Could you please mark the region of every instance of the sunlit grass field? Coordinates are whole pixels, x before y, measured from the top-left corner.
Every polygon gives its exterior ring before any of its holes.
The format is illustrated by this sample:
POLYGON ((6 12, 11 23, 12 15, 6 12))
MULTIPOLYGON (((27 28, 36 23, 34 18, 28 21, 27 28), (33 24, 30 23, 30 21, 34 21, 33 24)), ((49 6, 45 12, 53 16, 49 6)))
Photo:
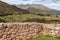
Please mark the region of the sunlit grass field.
POLYGON ((60 40, 59 38, 57 38, 46 36, 38 36, 38 37, 27 39, 30 40, 60 40))
POLYGON ((54 22, 60 23, 60 17, 56 18, 58 17, 45 16, 41 16, 32 14, 25 14, 17 15, 19 14, 15 15, 16 14, 12 15, 2 16, 0 16, 0 22, 34 22, 47 23, 56 23, 54 22))

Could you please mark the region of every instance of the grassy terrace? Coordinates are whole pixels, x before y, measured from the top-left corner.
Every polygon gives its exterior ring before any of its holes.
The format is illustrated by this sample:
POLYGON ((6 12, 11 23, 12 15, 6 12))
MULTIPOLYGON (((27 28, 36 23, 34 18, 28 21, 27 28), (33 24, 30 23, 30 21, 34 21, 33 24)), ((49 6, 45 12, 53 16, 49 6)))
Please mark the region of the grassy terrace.
POLYGON ((38 18, 40 16, 29 14, 23 14, 19 15, 12 15, 4 16, 0 16, 0 22, 20 22, 24 21, 28 19, 34 18, 38 18))
POLYGON ((23 14, 19 15, 10 15, 4 16, 0 16, 0 22, 23 22, 21 21, 26 22, 35 22, 48 23, 53 23, 57 22, 60 23, 60 18, 58 17, 57 19, 57 17, 45 16, 40 16, 32 14, 23 14))
MULTIPOLYGON (((32 14, 25 14, 17 15, 19 14, 15 15, 16 14, 12 15, 2 16, 0 16, 0 22, 35 22, 48 23, 56 23, 54 22, 60 23, 60 18, 58 17, 57 19, 57 17, 45 16, 40 16, 32 14)), ((60 40, 60 38, 56 38, 47 36, 39 36, 35 38, 31 38, 27 40, 60 40)))

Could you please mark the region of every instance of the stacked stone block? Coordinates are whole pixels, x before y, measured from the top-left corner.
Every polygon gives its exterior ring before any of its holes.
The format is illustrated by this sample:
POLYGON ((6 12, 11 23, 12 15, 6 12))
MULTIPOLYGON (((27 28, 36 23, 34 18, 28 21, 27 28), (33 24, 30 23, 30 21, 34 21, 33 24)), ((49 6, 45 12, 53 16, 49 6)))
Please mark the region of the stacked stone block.
POLYGON ((0 28, 0 40, 26 40, 31 37, 35 37, 40 33, 37 33, 41 31, 41 27, 39 23, 34 23, 36 22, 32 23, 20 23, 16 22, 18 23, 1 23, 0 28))

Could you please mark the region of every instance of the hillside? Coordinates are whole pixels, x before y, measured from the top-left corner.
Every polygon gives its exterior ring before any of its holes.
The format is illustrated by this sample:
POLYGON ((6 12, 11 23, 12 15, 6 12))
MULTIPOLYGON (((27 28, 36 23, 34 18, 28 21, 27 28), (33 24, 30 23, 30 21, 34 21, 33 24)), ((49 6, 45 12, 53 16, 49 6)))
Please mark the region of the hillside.
POLYGON ((21 9, 14 6, 15 5, 10 5, 4 2, 0 1, 0 16, 3 15, 7 15, 18 14, 29 13, 28 11, 24 10, 21 9))
POLYGON ((55 15, 55 14, 60 14, 60 12, 53 9, 51 9, 42 5, 38 5, 38 4, 31 4, 31 5, 29 4, 28 5, 19 5, 20 7, 17 8, 17 6, 11 5, 10 4, 0 1, 0 22, 40 22, 40 23, 60 23, 60 17, 58 15, 55 15), (54 14, 54 15, 50 15, 50 14, 54 14), (45 17, 44 15, 46 15, 45 17), (36 14, 37 14, 37 15, 36 14), (48 15, 47 15, 48 14, 48 15), (42 16, 41 15, 42 15, 42 16), (50 15, 50 16, 49 15, 50 15))
POLYGON ((37 15, 41 14, 39 15, 44 14, 42 15, 51 14, 55 14, 53 15, 57 14, 60 14, 60 11, 52 9, 49 8, 43 5, 39 4, 25 4, 27 5, 22 4, 20 5, 15 5, 16 7, 27 10, 35 14, 39 14, 37 15))

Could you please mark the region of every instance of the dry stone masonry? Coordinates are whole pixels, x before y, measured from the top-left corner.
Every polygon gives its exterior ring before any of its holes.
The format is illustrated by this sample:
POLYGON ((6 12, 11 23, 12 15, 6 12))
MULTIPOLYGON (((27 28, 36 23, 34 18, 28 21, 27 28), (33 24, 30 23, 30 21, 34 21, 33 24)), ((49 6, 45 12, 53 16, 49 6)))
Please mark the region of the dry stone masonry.
POLYGON ((13 22, 15 23, 0 23, 0 40, 26 40, 31 37, 35 37, 42 34, 45 35, 54 36, 52 37, 60 36, 60 24, 46 24, 42 23, 30 22, 21 22, 23 23, 15 22, 17 23, 13 22))
POLYGON ((22 40, 20 39, 24 40, 28 39, 28 38, 37 36, 39 34, 37 33, 41 31, 40 23, 34 23, 36 22, 32 23, 0 23, 0 40, 22 40))
POLYGON ((43 29, 42 34, 45 35, 53 36, 54 37, 58 37, 56 36, 60 37, 60 24, 43 24, 43 29))

